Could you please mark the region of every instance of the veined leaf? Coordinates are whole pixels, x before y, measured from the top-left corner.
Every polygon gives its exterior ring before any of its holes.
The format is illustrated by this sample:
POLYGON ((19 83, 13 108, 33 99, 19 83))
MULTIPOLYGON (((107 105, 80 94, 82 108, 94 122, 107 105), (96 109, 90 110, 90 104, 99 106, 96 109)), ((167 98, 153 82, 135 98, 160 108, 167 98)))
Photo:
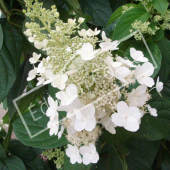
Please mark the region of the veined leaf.
POLYGON ((102 1, 104 0, 82 0, 82 3, 81 3, 84 10, 84 12, 86 15, 90 15, 93 19, 88 23, 90 23, 94 25, 101 26, 105 26, 107 23, 112 13, 112 10, 110 4, 108 0, 102 1))
POLYGON ((0 24, 0 50, 1 50, 3 43, 3 35, 2 26, 0 24))
POLYGON ((4 149, 0 143, 0 160, 3 160, 7 158, 7 156, 4 149))
POLYGON ((10 26, 7 22, 3 22, 2 27, 2 28, 4 31, 4 38, 3 45, 0 51, 0 78, 1 76, 0 83, 0 102, 2 102, 5 98, 13 85, 17 75, 20 63, 21 49, 21 38, 20 36, 14 28, 10 26))
POLYGON ((140 140, 132 138, 131 138, 125 144, 130 153, 130 154, 127 155, 126 160, 128 167, 131 170, 152 170, 152 168, 151 167, 154 161, 156 155, 158 151, 160 144, 160 142, 158 141, 150 142, 152 141, 140 140))
POLYGON ((142 119, 140 126, 140 129, 136 132, 136 136, 140 138, 141 137, 152 141, 159 140, 164 138, 169 137, 170 133, 170 104, 169 100, 163 98, 159 96, 160 95, 156 92, 155 91, 152 95, 152 99, 148 103, 152 106, 150 107, 157 109, 158 116, 156 117, 150 116, 149 113, 145 115, 142 119))
POLYGON ((126 4, 116 9, 111 16, 107 24, 108 25, 112 23, 117 19, 124 13, 122 13, 123 11, 123 7, 132 7, 130 6, 135 7, 138 5, 134 4, 126 4))
POLYGON ((152 4, 156 10, 157 8, 157 10, 162 13, 166 13, 165 12, 167 9, 169 5, 169 2, 166 0, 153 0, 152 3, 152 4))
POLYGON ((5 160, 1 161, 0 162, 0 169, 3 170, 26 170, 24 165, 22 161, 17 157, 12 155, 8 156, 5 160))
POLYGON ((21 121, 20 117, 16 118, 13 122, 13 126, 15 134, 20 141, 24 144, 28 146, 45 149, 51 149, 57 147, 63 146, 63 145, 67 144, 67 141, 64 135, 59 139, 58 140, 58 136, 52 135, 54 136, 50 136, 49 133, 49 129, 47 129, 47 124, 49 120, 49 118, 45 115, 44 114, 41 109, 36 109, 36 110, 25 113, 23 116, 23 120, 22 119, 21 121), (28 128, 27 131, 22 121, 24 120, 28 128), (31 138, 28 133, 29 133, 33 136, 31 138))
POLYGON ((170 42, 165 36, 163 39, 157 42, 158 45, 160 49, 162 56, 162 63, 159 74, 160 78, 160 80, 164 82, 167 79, 170 72, 170 50, 169 45, 170 47, 170 42))
POLYGON ((113 39, 115 40, 119 40, 125 37, 130 34, 130 30, 132 29, 132 24, 137 20, 142 22, 146 22, 149 19, 150 15, 144 8, 134 8, 132 9, 131 9, 126 12, 122 15, 118 21, 117 26, 116 24, 115 30, 113 34, 113 39))

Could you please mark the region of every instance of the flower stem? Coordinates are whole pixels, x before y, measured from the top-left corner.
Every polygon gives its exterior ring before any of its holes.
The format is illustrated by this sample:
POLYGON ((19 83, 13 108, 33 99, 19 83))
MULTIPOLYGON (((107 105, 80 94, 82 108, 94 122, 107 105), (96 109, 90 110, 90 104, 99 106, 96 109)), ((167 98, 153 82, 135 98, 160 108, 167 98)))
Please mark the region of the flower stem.
POLYGON ((8 16, 11 14, 10 10, 8 9, 4 1, 5 0, 0 0, 0 8, 5 15, 8 16))
MULTIPOLYGON (((51 30, 50 28, 44 20, 38 15, 39 20, 41 21, 46 29, 50 34, 51 30)), ((62 43, 56 38, 55 41, 57 41, 57 42, 60 47, 63 47, 62 43)))
POLYGON ((7 151, 8 147, 10 143, 12 133, 13 127, 12 128, 12 123, 10 122, 7 134, 3 142, 3 146, 6 151, 7 151))

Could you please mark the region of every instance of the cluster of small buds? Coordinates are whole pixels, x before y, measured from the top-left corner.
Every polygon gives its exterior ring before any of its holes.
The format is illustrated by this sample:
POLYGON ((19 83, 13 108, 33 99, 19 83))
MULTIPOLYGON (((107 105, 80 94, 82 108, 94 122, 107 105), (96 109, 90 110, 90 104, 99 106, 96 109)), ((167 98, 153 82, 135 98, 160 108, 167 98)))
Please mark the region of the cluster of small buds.
MULTIPOLYGON (((136 20, 132 25, 133 29, 138 30, 142 33, 147 33, 151 35, 155 35, 156 31, 160 29, 158 26, 156 26, 152 29, 153 28, 149 27, 150 23, 149 21, 147 22, 141 23, 143 22, 139 21, 136 20)), ((142 34, 138 33, 134 35, 135 39, 137 40, 141 40, 141 35, 142 34)), ((131 34, 133 31, 134 30, 130 30, 131 34)))
MULTIPOLYGON (((99 158, 95 145, 101 133, 101 125, 112 134, 116 134, 116 127, 124 127, 126 130, 134 132, 138 130, 140 126, 141 120, 144 114, 149 113, 153 116, 157 116, 156 109, 146 104, 150 97, 148 89, 154 86, 155 82, 151 76, 154 72, 154 67, 144 55, 142 51, 139 51, 134 48, 130 48, 130 55, 131 59, 127 59, 117 55, 112 57, 112 51, 118 49, 119 41, 113 41, 106 37, 104 30, 101 34, 103 38, 99 42, 97 36, 101 30, 82 29, 81 31, 79 26, 84 20, 83 18, 75 19, 69 19, 66 24, 58 18, 54 20, 45 21, 42 11, 42 4, 36 3, 28 3, 29 10, 26 13, 27 17, 32 9, 36 8, 34 12, 30 17, 33 22, 35 17, 39 18, 43 26, 38 25, 34 22, 26 23, 28 29, 24 32, 34 44, 36 48, 41 49, 46 52, 47 57, 40 60, 41 55, 33 52, 33 57, 28 61, 34 65, 34 69, 29 72, 28 81, 32 80, 38 76, 38 85, 51 83, 52 86, 61 90, 55 94, 58 100, 54 100, 50 95, 48 98, 49 107, 45 113, 49 118, 48 126, 50 135, 57 135, 60 139, 66 128, 66 138, 71 143, 66 150, 66 155, 70 158, 70 162, 73 164, 77 162, 86 164, 98 162, 99 158), (60 111, 66 111, 66 116, 61 120, 59 120, 60 111), (128 87, 136 82, 140 85, 130 90, 128 87), (56 26, 53 28, 51 23, 56 26)), ((136 22, 132 25, 135 29, 152 34, 155 32, 149 26, 150 22, 144 23, 136 22)), ((163 85, 158 78, 155 88, 160 95, 163 85)), ((54 5, 51 13, 50 10, 45 14, 51 17, 56 11, 54 5)))
POLYGON ((147 4, 153 1, 151 0, 136 0, 139 1, 144 5, 148 5, 147 4))
POLYGON ((159 15, 155 15, 153 19, 155 21, 153 22, 158 22, 162 20, 162 17, 159 15))
POLYGON ((90 142, 91 143, 95 144, 97 140, 101 134, 101 130, 99 126, 96 126, 93 131, 89 132, 84 130, 81 132, 77 132, 74 134, 67 134, 66 137, 69 142, 73 145, 75 145, 79 147, 83 145, 87 146, 90 142))
POLYGON ((52 158, 55 164, 56 164, 56 168, 59 169, 61 169, 62 165, 63 167, 64 161, 64 151, 60 151, 62 150, 58 148, 56 148, 53 150, 54 149, 43 151, 43 155, 47 157, 49 159, 47 160, 52 160, 52 158))
POLYGON ((131 6, 124 6, 126 5, 122 6, 122 14, 123 14, 129 10, 135 7, 131 6))
POLYGON ((162 29, 164 30, 168 29, 166 30, 170 30, 170 11, 168 10, 164 13, 160 13, 160 16, 163 22, 161 26, 162 29))

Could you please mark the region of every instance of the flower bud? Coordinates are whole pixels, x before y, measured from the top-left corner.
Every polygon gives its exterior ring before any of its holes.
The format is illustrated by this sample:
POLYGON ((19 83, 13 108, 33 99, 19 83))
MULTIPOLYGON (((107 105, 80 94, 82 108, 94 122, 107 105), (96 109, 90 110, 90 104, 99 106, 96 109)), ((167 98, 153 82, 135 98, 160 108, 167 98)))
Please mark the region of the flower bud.
POLYGON ((78 21, 80 24, 84 22, 85 19, 81 17, 78 19, 78 21))
POLYGON ((77 19, 68 19, 68 24, 72 26, 75 24, 76 20, 77 19))
POLYGON ((57 19, 59 17, 59 13, 57 12, 56 11, 54 15, 57 19))

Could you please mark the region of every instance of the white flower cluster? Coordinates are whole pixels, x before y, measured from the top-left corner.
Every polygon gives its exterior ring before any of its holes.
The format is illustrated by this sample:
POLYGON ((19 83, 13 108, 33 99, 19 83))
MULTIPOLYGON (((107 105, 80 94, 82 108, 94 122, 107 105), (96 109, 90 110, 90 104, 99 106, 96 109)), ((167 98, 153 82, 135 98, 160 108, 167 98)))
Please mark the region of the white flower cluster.
MULTIPOLYGON (((45 12, 42 7, 36 1, 35 6, 26 1, 27 5, 30 9, 34 10, 35 15, 30 14, 30 10, 25 13, 32 18, 37 17, 41 20, 44 27, 40 27, 33 22, 26 24, 29 28, 24 32, 38 49, 45 51, 48 57, 40 60, 41 55, 34 52, 30 62, 34 65, 34 69, 29 72, 28 81, 33 80, 37 75, 38 85, 51 83, 52 86, 62 90, 56 93, 56 102, 52 97, 48 96, 48 101, 49 107, 46 114, 50 119, 47 126, 50 130, 50 135, 56 135, 60 138, 65 129, 67 139, 70 143, 65 153, 69 157, 72 164, 77 162, 86 164, 98 162, 99 158, 95 145, 101 133, 101 125, 112 134, 116 134, 116 127, 123 127, 127 130, 133 132, 138 131, 143 115, 149 113, 153 116, 157 116, 157 112, 155 108, 151 108, 147 103, 151 96, 148 89, 154 86, 154 81, 152 77, 154 71, 154 67, 144 55, 142 51, 139 51, 134 48, 130 48, 130 53, 131 59, 125 59, 119 56, 113 57, 111 52, 118 49, 119 41, 113 41, 105 36, 105 32, 102 32, 102 40, 99 42, 97 36, 101 31, 96 29, 94 31, 90 29, 86 30, 79 27, 85 19, 79 17, 78 22, 74 19, 69 19, 67 23, 63 23, 56 15, 56 8, 52 8, 53 13, 47 10, 46 16, 43 12, 45 12), (59 111, 66 111, 66 116, 61 120, 59 120, 59 111), (57 21, 52 20, 46 21, 43 18, 48 16, 52 18, 52 14, 57 21), (48 34, 43 33, 44 29, 48 31, 48 34), (133 85, 133 89, 131 90, 129 85, 133 85), (139 85, 135 86, 136 81, 139 85), (55 25, 55 30, 54 27, 51 25, 55 25), (61 126, 59 131, 60 123, 61 126)), ((159 82, 159 77, 155 87, 159 95, 163 87, 163 83, 159 82)))

